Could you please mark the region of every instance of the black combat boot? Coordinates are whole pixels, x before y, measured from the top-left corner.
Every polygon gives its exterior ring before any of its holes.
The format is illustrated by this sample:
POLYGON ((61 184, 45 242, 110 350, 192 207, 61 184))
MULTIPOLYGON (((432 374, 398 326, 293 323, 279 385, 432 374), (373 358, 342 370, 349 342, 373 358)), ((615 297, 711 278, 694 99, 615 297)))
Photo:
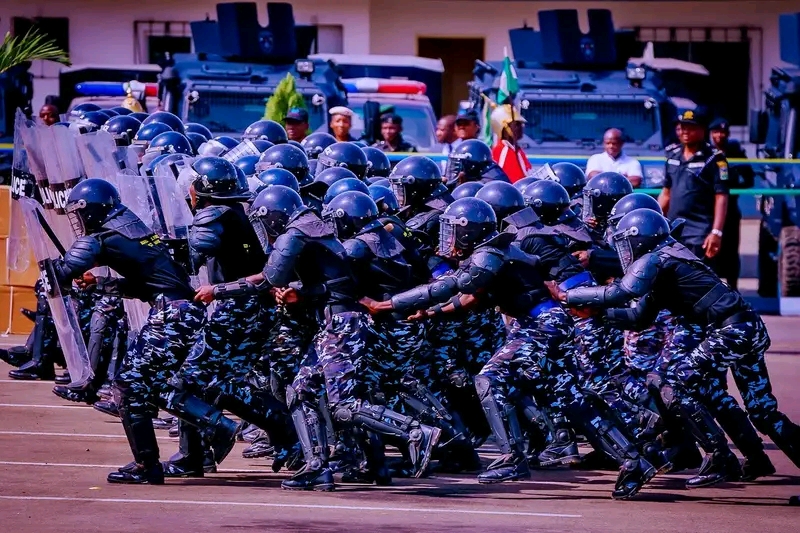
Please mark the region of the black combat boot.
POLYGON ((717 421, 723 430, 745 458, 742 468, 741 481, 753 481, 758 478, 774 474, 776 471, 774 466, 764 450, 763 442, 744 411, 737 404, 734 408, 714 412, 717 421))
POLYGON ((66 370, 61 374, 55 376, 54 381, 57 385, 68 385, 72 383, 72 379, 68 370, 66 370))
POLYGON ((132 484, 154 484, 159 485, 164 483, 164 472, 159 459, 159 452, 155 434, 150 417, 145 416, 133 415, 126 409, 121 408, 120 413, 123 426, 134 456, 134 463, 108 475, 107 479, 109 483, 132 484))
POLYGON ((380 438, 377 434, 371 432, 359 431, 358 434, 359 448, 363 450, 366 458, 358 467, 348 470, 342 474, 342 483, 370 484, 375 484, 379 486, 390 486, 392 481, 390 472, 386 462, 384 445, 380 438))
POLYGON ((502 456, 490 464, 487 470, 478 475, 478 482, 484 484, 496 483, 530 478, 530 471, 524 451, 521 431, 514 406, 507 405, 502 408, 497 402, 493 394, 490 380, 486 376, 478 375, 474 379, 478 397, 483 408, 487 420, 502 456))
POLYGON ((93 403, 93 408, 105 414, 115 417, 120 417, 119 408, 117 403, 113 400, 101 400, 93 403))
POLYGON ((186 422, 179 420, 179 450, 169 460, 162 463, 165 477, 191 477, 198 478, 204 476, 204 464, 205 450, 202 437, 198 428, 186 422))
POLYGON ((800 468, 800 427, 791 421, 783 413, 777 412, 777 422, 770 423, 768 427, 762 428, 766 431, 764 431, 782 452, 793 462, 796 467, 800 468), (775 428, 780 427, 780 430, 775 428))
POLYGON ((333 491, 335 487, 333 473, 328 464, 328 458, 327 431, 321 416, 312 405, 301 401, 292 388, 287 387, 287 402, 296 431, 305 459, 305 465, 295 475, 281 483, 281 487, 286 490, 300 490, 333 491))
POLYGON ((164 411, 198 428, 202 437, 210 446, 214 453, 215 464, 220 464, 233 448, 236 441, 236 435, 243 423, 238 424, 232 420, 224 416, 221 410, 205 402, 199 398, 187 392, 177 391, 171 394, 166 404, 161 406, 164 411))
POLYGON ((23 365, 31 360, 31 353, 27 346, 16 346, 8 349, 0 349, 0 360, 1 360, 9 364, 10 366, 19 367, 23 365))
POLYGON ((537 467, 547 467, 559 465, 569 465, 579 463, 580 457, 574 431, 565 418, 553 418, 553 422, 555 429, 552 440, 542 452, 537 456, 537 467))
POLYGON ((73 388, 63 385, 56 385, 53 389, 53 393, 58 396, 69 401, 91 405, 100 400, 100 399, 91 386, 87 386, 79 388, 73 388))
POLYGON ((727 481, 738 481, 741 477, 741 466, 738 460, 729 447, 724 433, 707 410, 698 403, 684 398, 679 407, 683 420, 697 441, 706 453, 697 476, 686 481, 687 488, 696 488, 705 487, 727 481))

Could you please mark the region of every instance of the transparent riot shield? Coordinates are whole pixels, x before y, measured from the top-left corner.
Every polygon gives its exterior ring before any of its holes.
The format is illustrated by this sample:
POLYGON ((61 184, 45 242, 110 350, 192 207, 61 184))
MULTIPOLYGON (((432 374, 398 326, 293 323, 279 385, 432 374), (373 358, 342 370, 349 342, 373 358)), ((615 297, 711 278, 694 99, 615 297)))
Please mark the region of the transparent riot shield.
POLYGON ((152 176, 148 176, 148 190, 153 216, 153 230, 169 248, 173 258, 191 273, 196 271, 190 261, 191 257, 188 244, 188 232, 193 220, 193 216, 186 199, 186 195, 179 188, 172 168, 167 167, 156 167, 152 176))
POLYGON ((538 179, 544 179, 548 180, 559 181, 556 175, 548 163, 544 163, 541 167, 534 169, 529 170, 526 177, 532 177, 538 179))
POLYGON ((26 121, 25 126, 20 128, 19 132, 23 142, 27 158, 28 167, 30 171, 34 176, 36 182, 36 186, 39 196, 38 200, 43 206, 45 210, 50 210, 54 208, 50 192, 46 166, 42 155, 43 151, 40 147, 43 140, 46 147, 48 139, 40 139, 44 126, 37 126, 32 122, 26 121))
POLYGON ((62 292, 55 275, 53 260, 62 255, 43 214, 42 207, 33 199, 22 197, 19 201, 23 211, 29 236, 29 240, 40 269, 40 279, 48 296, 48 303, 58 336, 60 347, 64 355, 72 381, 71 385, 77 387, 85 385, 93 378, 93 372, 82 334, 76 311, 76 307, 68 293, 62 292))
POLYGON ((121 202, 127 207, 152 230, 154 230, 153 215, 153 210, 148 189, 148 179, 140 175, 135 171, 130 169, 124 169, 117 172, 110 181, 115 187, 120 195, 121 202))
POLYGON ((119 168, 116 158, 117 146, 112 136, 107 131, 99 131, 76 136, 76 143, 78 151, 85 173, 87 177, 104 179, 109 181, 119 172, 119 168))
POLYGON ((45 140, 50 141, 40 146, 47 171, 48 180, 55 211, 60 215, 66 215, 66 203, 72 189, 84 176, 83 164, 78 149, 77 139, 79 134, 68 128, 60 127, 38 126, 40 141, 45 140))
POLYGON ((9 236, 7 242, 7 260, 9 268, 17 272, 24 272, 30 264, 30 251, 23 213, 18 201, 22 197, 28 197, 39 201, 35 177, 29 168, 28 157, 23 138, 23 130, 28 127, 28 120, 18 108, 15 117, 15 123, 13 153, 10 189, 12 199, 9 224, 9 236))

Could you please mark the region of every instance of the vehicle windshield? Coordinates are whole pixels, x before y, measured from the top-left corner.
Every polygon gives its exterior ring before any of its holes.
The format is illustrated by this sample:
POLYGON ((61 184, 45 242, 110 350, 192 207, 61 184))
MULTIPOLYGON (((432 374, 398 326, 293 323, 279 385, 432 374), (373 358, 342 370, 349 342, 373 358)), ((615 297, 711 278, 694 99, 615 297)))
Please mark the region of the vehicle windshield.
POLYGON ((544 100, 531 98, 528 108, 522 111, 524 117, 527 121, 525 128, 525 134, 536 142, 576 142, 589 141, 600 142, 606 130, 613 127, 620 129, 623 133, 625 142, 644 142, 658 134, 657 106, 646 107, 644 101, 570 100, 544 100))
MULTIPOLYGON (((266 110, 266 103, 270 95, 263 93, 249 93, 214 91, 203 91, 197 101, 189 105, 187 122, 198 122, 203 124, 216 134, 241 134, 250 124, 263 118, 266 110)), ((311 102, 311 95, 306 95, 306 107, 309 113, 309 127, 311 131, 325 123, 326 106, 314 106, 311 102)))
MULTIPOLYGON (((423 105, 406 102, 394 102, 392 104, 395 113, 403 118, 403 136, 406 141, 414 145, 419 149, 432 147, 437 144, 435 133, 435 125, 431 110, 423 105)), ((351 135, 358 138, 362 135, 364 127, 364 117, 363 102, 351 102, 352 108, 356 114, 353 118, 352 122, 351 135)))

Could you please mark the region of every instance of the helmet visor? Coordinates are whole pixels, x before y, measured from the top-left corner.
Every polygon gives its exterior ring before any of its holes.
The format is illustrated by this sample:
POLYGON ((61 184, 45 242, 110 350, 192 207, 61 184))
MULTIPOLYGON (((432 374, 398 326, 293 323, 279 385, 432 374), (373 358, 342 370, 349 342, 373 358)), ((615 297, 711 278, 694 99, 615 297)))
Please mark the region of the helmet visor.
POLYGON ((612 235, 611 239, 614 247, 619 257, 623 272, 626 272, 630 266, 634 261, 634 254, 629 232, 619 232, 612 235))
POLYGON ((259 156, 260 154, 259 150, 253 142, 249 140, 245 140, 229 151, 222 156, 223 158, 232 163, 234 163, 244 156, 250 156, 252 155, 259 156))
POLYGON ((85 200, 80 200, 80 201, 66 206, 67 215, 72 229, 76 237, 81 237, 86 235, 86 228, 83 220, 78 211, 82 208, 86 206, 85 200))
POLYGON ((594 200, 600 196, 601 192, 599 189, 583 189, 583 201, 582 216, 584 221, 591 219, 596 218, 596 216, 593 208, 594 200))
POLYGON ((468 156, 465 154, 452 154, 448 157, 444 175, 448 183, 453 183, 457 180, 459 175, 465 168, 464 163, 468 156))
POLYGON ((443 214, 439 216, 440 223, 438 255, 445 257, 456 257, 456 249, 457 237, 456 230, 458 226, 466 226, 468 222, 465 218, 443 214))
POLYGON ((391 189, 397 199, 398 203, 400 207, 405 207, 407 204, 406 183, 411 183, 414 179, 413 177, 391 176, 387 179, 389 179, 391 189))

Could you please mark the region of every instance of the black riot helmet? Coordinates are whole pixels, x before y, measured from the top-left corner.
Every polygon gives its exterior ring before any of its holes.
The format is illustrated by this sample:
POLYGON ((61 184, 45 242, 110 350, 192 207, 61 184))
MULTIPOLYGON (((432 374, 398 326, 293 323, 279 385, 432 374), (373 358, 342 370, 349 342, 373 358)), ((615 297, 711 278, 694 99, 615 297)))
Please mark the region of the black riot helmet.
POLYGON ((395 214, 399 211, 400 207, 394 194, 390 188, 382 185, 373 184, 369 186, 370 196, 376 204, 381 214, 391 215, 395 214))
POLYGON ((293 173, 301 186, 309 184, 312 180, 309 170, 308 158, 301 149, 289 144, 276 144, 262 153, 256 166, 256 170, 260 172, 272 168, 283 168, 293 173))
POLYGON ((530 206, 538 216, 543 224, 548 225, 556 225, 564 213, 570 207, 570 197, 566 189, 556 182, 551 180, 537 180, 526 187, 522 194, 526 205, 530 206))
POLYGON ((670 225, 666 218, 655 210, 644 208, 640 208, 632 211, 622 217, 611 237, 611 241, 618 255, 624 272, 626 271, 634 261, 670 240, 670 225))
POLYGON ((410 156, 400 161, 393 169, 389 177, 391 187, 402 207, 410 205, 420 205, 427 201, 436 190, 444 187, 439 165, 429 158, 424 156, 410 156))
POLYGON ((553 180, 561 184, 565 188, 572 199, 580 196, 587 181, 584 172, 575 164, 567 162, 561 162, 551 166, 553 173, 557 179, 553 180))
POLYGON ((345 240, 366 229, 379 226, 380 222, 378 221, 379 211, 377 206, 370 196, 359 191, 347 191, 335 197, 322 211, 322 218, 333 230, 338 239, 345 240))
POLYGON ((191 165, 192 170, 197 176, 192 183, 195 193, 200 197, 221 200, 234 200, 243 201, 248 198, 249 188, 244 174, 237 172, 237 167, 232 163, 220 157, 203 157, 194 161, 191 165))
POLYGON ((522 193, 526 187, 535 182, 541 178, 533 177, 527 177, 516 181, 513 185, 522 193))
POLYGON ((383 151, 373 147, 364 147, 362 149, 368 161, 367 165, 366 178, 379 177, 384 178, 388 177, 391 171, 391 165, 389 159, 383 151))
POLYGON ((651 196, 644 193, 633 193, 625 196, 616 203, 612 209, 608 220, 609 226, 613 228, 626 214, 636 209, 649 209, 657 212, 663 215, 663 212, 657 200, 651 196))
POLYGON ((172 113, 165 111, 159 111, 149 115, 146 119, 142 121, 143 125, 154 123, 161 123, 167 125, 172 130, 182 134, 186 132, 185 127, 181 119, 172 113))
POLYGON ((267 140, 259 139, 251 141, 252 143, 260 153, 264 153, 268 149, 275 145, 267 140))
POLYGON ((110 111, 114 111, 117 115, 126 116, 131 115, 132 111, 124 107, 120 106, 117 106, 110 108, 110 111))
POLYGON ((348 179, 358 179, 354 173, 346 168, 338 167, 326 169, 320 172, 314 177, 314 181, 310 184, 306 185, 301 185, 311 194, 318 198, 322 199, 333 184, 341 180, 348 179))
POLYGON ((70 110, 69 116, 70 120, 72 120, 83 117, 83 115, 89 112, 96 112, 101 110, 100 106, 96 104, 90 102, 86 102, 77 105, 70 110))
POLYGON ((102 109, 98 111, 98 112, 105 115, 110 119, 114 117, 119 115, 118 113, 111 109, 102 109))
POLYGON ((288 187, 280 185, 274 185, 263 189, 254 200, 249 213, 250 220, 263 245, 267 240, 276 238, 284 232, 289 221, 294 213, 305 206, 299 194, 288 187))
POLYGON ((107 115, 99 111, 90 111, 83 113, 79 118, 74 118, 70 124, 70 128, 77 131, 82 134, 98 131, 104 125, 108 122, 109 118, 107 115))
POLYGON ((199 123, 191 122, 185 123, 185 129, 186 133, 196 133, 202 135, 206 141, 212 139, 213 135, 211 131, 205 126, 199 123))
POLYGON ((494 211, 491 206, 484 201, 476 198, 462 198, 450 204, 440 216, 439 255, 454 258, 462 258, 470 255, 476 247, 497 235, 497 219, 494 211))
POLYGON ((270 120, 259 120, 247 127, 242 136, 242 140, 253 140, 260 139, 267 140, 275 144, 283 144, 288 142, 288 136, 284 128, 277 122, 270 120))
POLYGON ((131 116, 142 122, 149 117, 149 114, 144 112, 134 112, 129 115, 130 116, 131 116))
POLYGON ((301 143, 297 141, 291 139, 287 141, 287 144, 294 146, 304 151, 305 154, 305 151, 301 143))
POLYGON ((583 190, 584 199, 583 206, 583 215, 584 219, 593 218, 604 220, 609 216, 613 207, 622 197, 633 192, 633 188, 629 180, 620 174, 615 172, 603 172, 595 176, 589 180, 583 190))
POLYGON ((199 133, 195 132, 187 132, 185 135, 191 144, 195 155, 199 153, 200 146, 202 146, 207 140, 204 136, 199 133))
POLYGON ((162 123, 153 123, 149 124, 142 124, 142 125, 137 132, 134 138, 134 142, 137 144, 149 144, 156 136, 166 132, 171 132, 172 130, 166 125, 162 123))
POLYGON ((147 149, 147 153, 158 152, 162 154, 180 153, 192 156, 194 152, 191 143, 183 134, 174 131, 170 131, 159 134, 150 141, 147 149))
POLYGON ((376 185, 382 186, 384 187, 391 188, 390 181, 386 178, 371 178, 368 182, 369 186, 376 185))
POLYGON ((453 190, 452 195, 453 199, 458 199, 466 197, 475 197, 476 193, 483 188, 483 184, 479 182, 466 182, 460 185, 459 185, 453 190))
POLYGON ((240 168, 244 173, 248 177, 253 176, 257 174, 256 165, 260 157, 256 155, 247 155, 242 157, 241 157, 234 163, 236 167, 240 168))
POLYGON ((326 132, 316 132, 309 135, 300 142, 309 160, 317 159, 320 154, 329 146, 337 142, 334 136, 326 132))
POLYGON ((363 182, 356 178, 346 178, 337 181, 329 187, 323 199, 323 203, 327 204, 337 196, 346 192, 354 191, 361 192, 369 196, 369 187, 363 182))
POLYGON ((362 149, 358 146, 349 142, 338 142, 325 148, 322 153, 318 156, 317 171, 318 173, 328 168, 340 167, 348 169, 352 172, 360 179, 364 179, 367 171, 367 158, 362 149))
POLYGON ((500 181, 494 181, 485 185, 476 193, 475 198, 482 200, 489 204, 495 212, 498 224, 502 225, 505 218, 523 209, 526 205, 522 193, 509 183, 500 181))
POLYGON ((290 188, 296 192, 300 192, 299 184, 294 174, 283 168, 272 168, 258 173, 257 178, 264 186, 278 185, 282 185, 290 188))
POLYGON ((124 115, 120 115, 107 121, 101 128, 111 134, 115 141, 117 146, 129 146, 133 141, 141 126, 141 122, 130 116, 124 115))
POLYGON ((101 179, 91 178, 82 181, 75 186, 70 193, 66 203, 66 211, 72 227, 77 236, 89 235, 98 231, 107 220, 115 215, 124 208, 117 190, 111 183, 101 179))
POLYGON ((449 154, 445 173, 448 183, 455 181, 461 172, 465 173, 468 180, 478 180, 488 168, 494 163, 493 160, 491 150, 487 144, 478 139, 470 139, 462 142, 449 154))

